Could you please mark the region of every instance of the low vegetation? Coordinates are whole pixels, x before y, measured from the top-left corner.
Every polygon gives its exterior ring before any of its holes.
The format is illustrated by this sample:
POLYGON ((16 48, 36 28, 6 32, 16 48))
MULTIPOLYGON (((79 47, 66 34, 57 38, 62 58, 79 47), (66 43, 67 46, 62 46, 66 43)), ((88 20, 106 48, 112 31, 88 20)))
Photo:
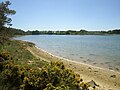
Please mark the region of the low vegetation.
POLYGON ((21 41, 11 40, 8 38, 1 36, 0 39, 0 52, 4 54, 4 53, 8 53, 11 58, 12 61, 13 59, 15 63, 23 65, 25 64, 29 64, 29 66, 34 67, 32 66, 36 67, 38 64, 42 64, 40 65, 43 66, 45 62, 39 59, 38 59, 31 54, 27 49, 28 46, 32 47, 34 44, 29 42, 25 42, 21 41), (32 61, 32 65, 31 63, 32 61))
POLYGON ((83 82, 79 75, 74 73, 72 70, 66 69, 62 62, 51 63, 48 65, 46 65, 40 69, 30 68, 30 67, 25 65, 21 66, 22 65, 17 64, 13 61, 9 60, 9 61, 0 62, 0 77, 1 75, 0 84, 1 84, 0 87, 2 90, 19 90, 17 89, 24 90, 87 90, 89 86, 88 84, 83 82))

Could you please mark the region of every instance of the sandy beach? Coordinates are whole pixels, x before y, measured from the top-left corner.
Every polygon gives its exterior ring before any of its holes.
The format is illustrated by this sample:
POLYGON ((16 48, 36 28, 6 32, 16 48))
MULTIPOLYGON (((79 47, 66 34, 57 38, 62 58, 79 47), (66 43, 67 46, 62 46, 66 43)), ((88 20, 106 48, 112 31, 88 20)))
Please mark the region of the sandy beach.
POLYGON ((36 57, 49 62, 52 61, 62 61, 65 65, 68 68, 80 74, 81 78, 83 78, 84 82, 88 82, 92 80, 96 82, 96 84, 100 85, 98 86, 100 87, 96 87, 96 90, 120 90, 120 72, 118 72, 102 68, 97 67, 90 65, 79 62, 74 61, 70 60, 60 57, 53 55, 52 54, 45 51, 35 46, 32 47, 28 46, 27 48, 35 57, 36 55, 36 57))

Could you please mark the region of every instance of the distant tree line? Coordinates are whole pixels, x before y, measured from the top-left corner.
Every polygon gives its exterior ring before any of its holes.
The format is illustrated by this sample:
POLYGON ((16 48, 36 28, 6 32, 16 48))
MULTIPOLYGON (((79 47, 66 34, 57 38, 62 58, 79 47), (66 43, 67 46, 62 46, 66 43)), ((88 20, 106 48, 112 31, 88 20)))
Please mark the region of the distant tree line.
POLYGON ((6 27, 2 27, 2 29, 0 29, 0 36, 8 36, 12 37, 10 36, 21 35, 25 35, 28 34, 24 31, 20 29, 12 28, 8 27, 10 28, 6 27))
POLYGON ((120 29, 111 30, 107 31, 91 31, 83 30, 77 31, 73 30, 61 31, 37 31, 39 30, 31 31, 25 31, 20 29, 12 28, 8 27, 10 28, 6 27, 2 27, 4 28, 0 29, 0 36, 7 36, 22 35, 103 35, 116 34, 120 34, 120 29))
POLYGON ((26 34, 33 35, 99 35, 112 34, 120 34, 120 29, 114 29, 116 30, 102 31, 91 31, 83 30, 77 31, 73 30, 61 31, 39 31, 37 30, 33 31, 29 31, 25 32, 26 34))

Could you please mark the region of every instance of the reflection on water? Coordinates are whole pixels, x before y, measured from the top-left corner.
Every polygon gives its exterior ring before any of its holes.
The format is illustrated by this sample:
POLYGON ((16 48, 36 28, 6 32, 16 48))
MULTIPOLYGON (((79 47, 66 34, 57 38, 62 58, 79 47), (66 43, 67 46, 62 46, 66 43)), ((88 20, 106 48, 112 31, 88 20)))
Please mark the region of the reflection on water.
POLYGON ((24 40, 30 41, 34 43, 39 47, 53 54, 66 58, 73 60, 74 60, 90 64, 101 67, 105 67, 106 68, 115 70, 119 71, 120 69, 120 35, 111 35, 107 36, 93 35, 59 35, 30 35, 28 36, 18 37, 15 39, 24 40))

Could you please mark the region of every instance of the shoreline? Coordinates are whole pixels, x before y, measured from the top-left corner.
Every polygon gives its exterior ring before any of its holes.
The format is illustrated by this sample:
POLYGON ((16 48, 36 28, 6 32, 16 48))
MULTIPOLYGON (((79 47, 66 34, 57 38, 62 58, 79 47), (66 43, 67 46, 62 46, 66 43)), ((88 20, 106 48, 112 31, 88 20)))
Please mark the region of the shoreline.
POLYGON ((120 72, 113 70, 112 70, 105 68, 94 66, 93 66, 89 64, 84 63, 77 61, 72 60, 59 56, 58 56, 46 51, 46 50, 39 48, 36 44, 35 46, 36 48, 52 56, 60 59, 65 60, 69 62, 77 63, 91 67, 103 70, 105 70, 113 72, 120 74, 120 72))
POLYGON ((66 67, 74 71, 79 74, 80 74, 80 75, 86 83, 87 82, 88 82, 92 80, 96 82, 96 83, 101 86, 96 88, 98 89, 95 90, 120 90, 120 73, 116 71, 103 68, 94 66, 87 64, 75 61, 72 61, 72 60, 57 56, 50 53, 40 48, 35 45, 32 47, 27 47, 28 50, 35 56, 36 56, 36 57, 49 62, 52 61, 59 61, 63 62, 66 67))

